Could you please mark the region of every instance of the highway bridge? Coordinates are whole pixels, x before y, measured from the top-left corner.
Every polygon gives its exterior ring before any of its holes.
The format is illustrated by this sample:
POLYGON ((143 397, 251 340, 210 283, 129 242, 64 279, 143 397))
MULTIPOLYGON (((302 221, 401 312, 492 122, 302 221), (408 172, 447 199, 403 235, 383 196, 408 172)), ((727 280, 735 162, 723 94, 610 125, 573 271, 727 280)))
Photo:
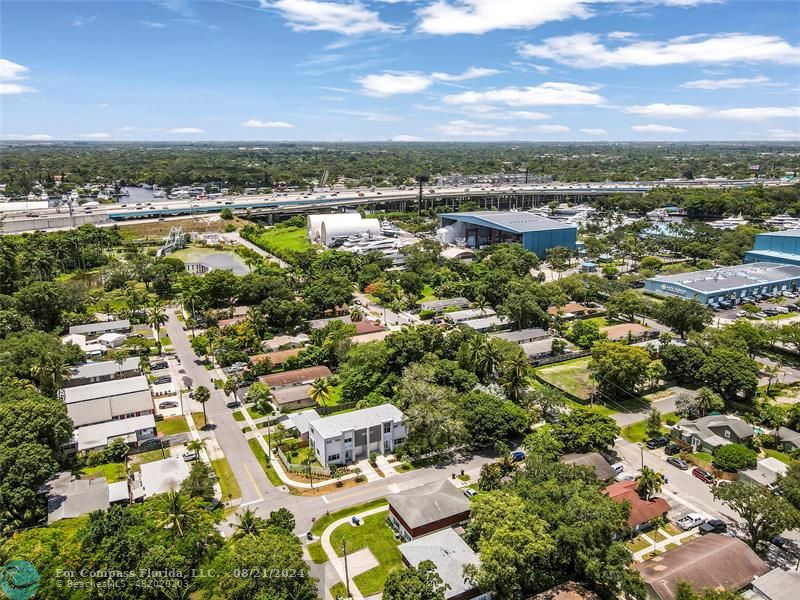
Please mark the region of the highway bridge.
MULTIPOLYGON (((419 199, 419 190, 415 188, 372 188, 326 192, 277 192, 266 195, 227 196, 207 199, 191 198, 154 199, 137 203, 125 202, 110 204, 39 209, 28 209, 25 203, 11 202, 0 204, 0 213, 3 217, 1 231, 7 233, 75 227, 85 223, 101 224, 134 220, 200 216, 217 213, 227 208, 236 214, 261 217, 271 222, 274 217, 329 211, 333 209, 360 207, 393 211, 405 211, 416 207, 419 199)), ((749 187, 755 185, 787 185, 779 180, 698 180, 673 182, 630 182, 525 184, 500 186, 485 185, 468 187, 424 187, 422 193, 422 208, 442 207, 456 211, 463 202, 472 202, 485 209, 506 210, 512 209, 523 210, 548 202, 584 202, 595 197, 616 194, 641 194, 659 187, 703 187, 723 189, 749 187)))

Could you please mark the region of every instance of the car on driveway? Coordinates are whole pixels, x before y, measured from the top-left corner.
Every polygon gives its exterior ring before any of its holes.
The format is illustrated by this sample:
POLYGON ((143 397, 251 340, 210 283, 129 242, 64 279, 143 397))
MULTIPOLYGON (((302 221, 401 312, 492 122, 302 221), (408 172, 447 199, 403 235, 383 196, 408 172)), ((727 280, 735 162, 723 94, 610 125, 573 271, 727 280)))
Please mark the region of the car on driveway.
POLYGON ((665 445, 664 451, 666 455, 671 456, 672 456, 679 453, 681 449, 676 445, 671 443, 666 446, 665 445))
POLYGON ((647 448, 651 449, 655 449, 660 447, 665 446, 669 443, 669 438, 662 436, 652 438, 646 442, 647 448))
POLYGON ((158 377, 154 380, 154 384, 158 385, 171 383, 172 379, 171 380, 171 376, 167 375, 166 376, 162 376, 158 377))
POLYGON ((710 484, 714 484, 714 478, 713 474, 706 470, 699 467, 696 467, 691 470, 692 475, 704 482, 710 484))
POLYGON ((698 531, 702 536, 709 533, 716 533, 720 534, 725 532, 727 529, 727 524, 721 520, 717 519, 710 519, 705 522, 699 526, 698 531))
POLYGON ((198 457, 196 452, 192 451, 188 452, 186 452, 183 456, 183 460, 186 462, 191 462, 197 459, 198 457))
POLYGON ((682 470, 688 470, 689 466, 686 461, 683 460, 674 456, 670 456, 667 460, 667 464, 668 463, 682 470))
POLYGON ((635 479, 635 475, 632 473, 623 471, 615 476, 615 480, 618 482, 623 481, 630 481, 635 479))
POLYGON ((475 489, 467 487, 466 489, 465 487, 463 492, 464 494, 467 498, 471 498, 474 496, 478 493, 475 489))
POLYGON ((170 408, 174 408, 178 407, 178 403, 177 401, 167 400, 169 401, 164 401, 160 403, 159 404, 159 408, 162 409, 170 408))
POLYGON ((168 367, 168 363, 166 362, 156 362, 151 365, 151 369, 154 370, 158 370, 167 369, 168 367))
POLYGON ((685 531, 687 531, 696 527, 697 527, 705 522, 705 518, 698 513, 690 513, 685 516, 679 519, 676 523, 679 528, 685 531))

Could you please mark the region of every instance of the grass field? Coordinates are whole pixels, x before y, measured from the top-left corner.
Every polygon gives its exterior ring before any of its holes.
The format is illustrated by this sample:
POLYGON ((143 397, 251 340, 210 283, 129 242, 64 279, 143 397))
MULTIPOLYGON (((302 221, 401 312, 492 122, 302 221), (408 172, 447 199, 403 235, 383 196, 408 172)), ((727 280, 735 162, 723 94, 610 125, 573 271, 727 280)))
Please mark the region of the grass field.
POLYGON ((787 454, 777 450, 765 449, 764 451, 767 457, 777 458, 776 459, 788 465, 790 465, 794 462, 792 458, 787 454))
MULTIPOLYGON (((632 443, 639 443, 645 441, 648 437, 646 430, 647 424, 645 420, 622 428, 621 434, 623 438, 632 443)), ((669 432, 663 425, 664 419, 669 416, 676 414, 674 413, 662 414, 662 422, 661 433, 663 434, 669 432)))
POLYGON ((80 470, 80 474, 84 479, 105 477, 108 483, 113 483, 125 480, 127 475, 124 463, 104 463, 106 464, 97 465, 93 467, 86 467, 80 470))
POLYGON ((189 427, 185 417, 182 415, 169 417, 161 421, 156 422, 156 428, 159 436, 167 436, 189 431, 189 427))
POLYGON ((226 458, 220 458, 222 459, 212 460, 211 464, 215 471, 221 488, 222 496, 222 500, 226 501, 230 499, 237 499, 241 497, 241 490, 226 458))
POLYGON ((589 363, 591 359, 587 357, 577 359, 538 368, 537 372, 541 379, 550 384, 582 400, 589 400, 592 389, 590 378, 589 363))
POLYGON ((321 542, 317 541, 308 545, 307 548, 310 556, 313 562, 317 564, 324 564, 329 560, 327 555, 322 547, 321 542))
POLYGON ((346 542, 348 554, 364 548, 368 547, 380 564, 376 567, 354 577, 354 581, 363 595, 368 596, 379 593, 383 590, 386 579, 391 572, 402 568, 402 557, 397 547, 400 543, 395 539, 394 532, 386 522, 386 516, 383 512, 365 517, 362 525, 357 527, 346 524, 340 526, 331 534, 331 544, 334 550, 341 557, 342 541, 346 542))
POLYGON ((195 427, 199 429, 205 427, 206 423, 203 412, 195 412, 191 414, 195 427))
POLYGON ((238 228, 248 223, 238 217, 228 221, 217 218, 202 217, 182 220, 172 220, 160 222, 137 223, 131 224, 127 222, 120 223, 120 230, 123 240, 127 241, 145 238, 160 240, 167 236, 172 226, 182 226, 185 231, 214 232, 222 232, 227 224, 233 224, 238 228))
POLYGON ((234 420, 238 422, 242 422, 246 420, 245 416, 241 410, 237 410, 232 413, 234 420))
POLYGON ((165 447, 163 455, 161 449, 153 450, 129 456, 132 464, 131 468, 135 472, 140 471, 141 464, 158 461, 163 459, 165 454, 167 459, 171 457, 169 450, 165 447))
POLYGON ((339 519, 351 516, 387 504, 386 500, 381 498, 340 510, 323 516, 316 521, 312 527, 311 532, 318 537, 330 524, 339 519))
POLYGON ((248 444, 253 452, 271 484, 276 487, 284 485, 280 478, 272 467, 265 453, 261 447, 257 439, 253 438, 248 440, 248 444))
POLYGON ((341 582, 337 582, 336 584, 329 589, 330 594, 332 598, 336 599, 340 597, 344 599, 347 595, 347 592, 345 584, 341 582))

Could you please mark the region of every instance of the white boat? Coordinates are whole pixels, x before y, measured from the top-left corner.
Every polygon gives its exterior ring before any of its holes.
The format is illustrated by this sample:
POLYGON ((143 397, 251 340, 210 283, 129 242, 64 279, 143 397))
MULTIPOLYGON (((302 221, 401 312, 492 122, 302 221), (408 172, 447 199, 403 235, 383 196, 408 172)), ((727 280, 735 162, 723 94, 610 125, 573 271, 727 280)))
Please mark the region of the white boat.
POLYGON ((165 194, 163 190, 154 190, 152 193, 152 197, 155 198, 164 198, 165 194))
POLYGON ((743 218, 740 213, 737 217, 730 217, 708 223, 712 227, 716 229, 721 229, 725 230, 730 229, 734 229, 741 225, 745 225, 750 224, 748 220, 743 218))
POLYGON ((800 219, 795 218, 785 213, 783 214, 772 217, 764 222, 768 225, 786 230, 800 228, 800 219))
POLYGON ((32 192, 31 191, 28 195, 28 198, 27 198, 29 202, 34 202, 38 200, 38 199, 37 195, 32 192))

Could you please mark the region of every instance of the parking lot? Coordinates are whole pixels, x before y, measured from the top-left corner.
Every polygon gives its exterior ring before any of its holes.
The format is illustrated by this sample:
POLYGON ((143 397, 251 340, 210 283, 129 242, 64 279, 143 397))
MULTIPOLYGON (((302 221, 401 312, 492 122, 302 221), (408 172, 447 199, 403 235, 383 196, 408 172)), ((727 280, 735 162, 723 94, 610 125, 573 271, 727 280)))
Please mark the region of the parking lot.
MULTIPOLYGON (((737 318, 742 310, 742 304, 729 309, 721 309, 715 311, 715 318, 733 320, 737 318)), ((775 308, 781 306, 773 300, 763 300, 765 301, 751 302, 762 311, 775 308)), ((789 313, 800 315, 800 313, 796 310, 792 310, 793 306, 800 301, 800 298, 794 298, 784 297, 783 300, 782 306, 789 310, 789 313)))

